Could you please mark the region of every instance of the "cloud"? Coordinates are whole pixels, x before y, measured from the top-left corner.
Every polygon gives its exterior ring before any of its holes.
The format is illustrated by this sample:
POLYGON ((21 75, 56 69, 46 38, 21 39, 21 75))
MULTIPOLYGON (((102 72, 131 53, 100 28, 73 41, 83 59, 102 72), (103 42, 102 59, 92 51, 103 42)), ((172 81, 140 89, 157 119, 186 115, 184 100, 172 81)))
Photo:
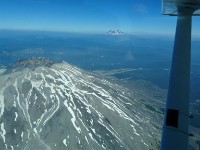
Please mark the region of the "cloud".
POLYGON ((127 55, 125 56, 127 61, 133 61, 134 59, 134 57, 131 51, 129 51, 125 54, 127 55))
POLYGON ((133 11, 139 13, 146 13, 147 11, 147 7, 143 4, 141 4, 137 3, 139 4, 134 4, 133 7, 133 11))

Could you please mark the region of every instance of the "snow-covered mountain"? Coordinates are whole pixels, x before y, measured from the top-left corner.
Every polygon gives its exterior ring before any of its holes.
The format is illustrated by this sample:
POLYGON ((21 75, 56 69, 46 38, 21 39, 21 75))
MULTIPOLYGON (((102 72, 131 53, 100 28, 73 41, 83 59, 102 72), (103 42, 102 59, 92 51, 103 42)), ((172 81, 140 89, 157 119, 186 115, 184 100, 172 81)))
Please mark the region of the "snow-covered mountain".
POLYGON ((119 30, 110 30, 104 34, 108 35, 124 35, 125 33, 119 30))
POLYGON ((42 58, 38 59, 34 59, 20 60, 6 71, 0 75, 0 150, 7 150, 75 150, 79 149, 88 150, 114 149, 127 150, 131 150, 135 149, 140 150, 158 149, 159 145, 161 126, 156 123, 160 116, 152 110, 153 106, 147 105, 136 92, 130 90, 112 81, 110 81, 99 75, 87 72, 65 62, 55 63, 42 58))

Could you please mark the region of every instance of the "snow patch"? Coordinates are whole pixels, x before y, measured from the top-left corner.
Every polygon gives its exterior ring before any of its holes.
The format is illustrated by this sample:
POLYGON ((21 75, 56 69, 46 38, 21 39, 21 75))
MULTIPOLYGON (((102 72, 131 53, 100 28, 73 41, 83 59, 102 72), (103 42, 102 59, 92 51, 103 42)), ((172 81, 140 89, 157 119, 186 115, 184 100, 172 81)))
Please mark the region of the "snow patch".
POLYGON ((63 144, 67 147, 66 139, 64 139, 63 142, 63 144))
POLYGON ((24 132, 22 132, 21 134, 22 142, 23 140, 24 132))
POLYGON ((5 139, 6 131, 4 127, 4 123, 2 123, 1 126, 1 132, 0 133, 3 139, 3 140, 5 144, 5 139))
POLYGON ((72 109, 67 103, 67 101, 64 101, 64 105, 68 108, 69 111, 72 116, 71 120, 73 125, 78 132, 81 133, 81 128, 76 125, 76 118, 74 113, 72 109))
POLYGON ((89 145, 89 142, 87 138, 87 136, 85 136, 85 139, 89 145))
POLYGON ((15 119, 13 120, 17 121, 18 115, 16 111, 15 113, 15 119))

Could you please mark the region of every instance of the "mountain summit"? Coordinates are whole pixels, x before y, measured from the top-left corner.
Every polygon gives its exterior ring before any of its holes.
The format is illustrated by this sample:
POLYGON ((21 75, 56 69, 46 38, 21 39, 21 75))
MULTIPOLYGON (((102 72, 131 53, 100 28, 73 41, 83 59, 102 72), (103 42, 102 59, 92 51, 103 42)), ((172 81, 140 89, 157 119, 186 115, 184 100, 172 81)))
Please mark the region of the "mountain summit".
POLYGON ((108 35, 124 35, 125 33, 119 30, 110 30, 104 34, 108 35))
POLYGON ((150 109, 151 107, 144 103, 137 94, 122 86, 110 81, 99 75, 88 72, 71 65, 65 62, 57 63, 52 63, 45 59, 39 60, 35 59, 16 61, 16 67, 21 68, 0 75, 0 150, 63 150, 67 149, 71 150, 75 149, 90 150, 94 149, 97 150, 108 149, 112 150, 117 149, 123 150, 142 149, 158 149, 160 136, 160 128, 157 124, 156 118, 157 114, 150 109), (46 62, 46 65, 42 66, 38 64, 46 62))

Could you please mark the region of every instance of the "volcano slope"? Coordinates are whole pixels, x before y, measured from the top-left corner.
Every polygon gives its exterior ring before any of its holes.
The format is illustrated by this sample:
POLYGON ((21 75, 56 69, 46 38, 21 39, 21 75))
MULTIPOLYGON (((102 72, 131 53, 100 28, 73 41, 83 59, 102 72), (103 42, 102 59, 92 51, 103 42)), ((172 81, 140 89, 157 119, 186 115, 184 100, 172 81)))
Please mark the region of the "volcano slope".
POLYGON ((132 150, 159 149, 160 134, 161 126, 158 121, 162 122, 159 115, 154 111, 150 105, 146 105, 144 101, 140 101, 141 97, 137 95, 137 91, 130 90, 122 85, 117 84, 115 81, 110 81, 102 76, 82 70, 65 62, 53 63, 43 58, 38 59, 28 59, 19 61, 0 75, 0 150, 7 150, 77 150, 81 149, 86 150, 99 150, 103 149, 120 150, 132 150))

